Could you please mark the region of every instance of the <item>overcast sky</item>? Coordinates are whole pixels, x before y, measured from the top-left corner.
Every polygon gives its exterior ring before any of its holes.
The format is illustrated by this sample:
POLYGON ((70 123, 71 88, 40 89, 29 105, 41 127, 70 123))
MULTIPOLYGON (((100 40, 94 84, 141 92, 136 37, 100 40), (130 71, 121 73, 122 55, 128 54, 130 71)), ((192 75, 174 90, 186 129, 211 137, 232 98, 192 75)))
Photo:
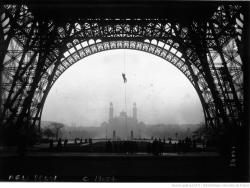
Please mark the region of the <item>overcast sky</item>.
POLYGON ((125 110, 125 85, 122 78, 122 73, 125 72, 127 79, 126 87, 127 105, 127 111, 128 115, 132 115, 132 103, 136 102, 138 110, 138 120, 148 124, 165 123, 163 124, 174 123, 182 124, 189 123, 199 123, 204 120, 202 107, 196 91, 184 74, 171 64, 164 60, 156 56, 144 52, 129 50, 112 50, 95 54, 85 58, 69 68, 57 81, 52 88, 46 100, 41 120, 62 122, 70 125, 74 124, 78 126, 98 126, 104 121, 108 121, 109 103, 113 101, 114 109, 114 114, 118 115, 120 111, 125 110))

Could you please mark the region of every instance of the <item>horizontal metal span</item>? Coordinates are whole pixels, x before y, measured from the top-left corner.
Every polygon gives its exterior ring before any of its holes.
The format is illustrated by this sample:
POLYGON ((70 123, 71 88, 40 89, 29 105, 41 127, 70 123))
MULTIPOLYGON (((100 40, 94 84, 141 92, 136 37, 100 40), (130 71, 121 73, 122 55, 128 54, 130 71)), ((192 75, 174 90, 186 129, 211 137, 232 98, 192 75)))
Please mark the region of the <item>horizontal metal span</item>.
MULTIPOLYGON (((129 1, 119 0, 120 1, 102 0, 83 1, 77 0, 72 1, 66 0, 46 0, 44 1, 40 0, 33 2, 27 0, 17 1, 13 0, 13 2, 18 3, 22 2, 26 4, 32 11, 37 18, 42 19, 55 19, 59 21, 67 21, 68 18, 72 19, 81 17, 90 18, 104 18, 102 17, 111 18, 167 18, 172 19, 181 23, 189 24, 193 19, 197 19, 202 18, 203 20, 211 17, 213 12, 215 11, 219 4, 219 2, 190 2, 186 1, 182 2, 178 1, 172 1, 160 0, 162 1, 144 0, 129 1)), ((8 5, 9 3, 12 1, 8 1, 8 5)))

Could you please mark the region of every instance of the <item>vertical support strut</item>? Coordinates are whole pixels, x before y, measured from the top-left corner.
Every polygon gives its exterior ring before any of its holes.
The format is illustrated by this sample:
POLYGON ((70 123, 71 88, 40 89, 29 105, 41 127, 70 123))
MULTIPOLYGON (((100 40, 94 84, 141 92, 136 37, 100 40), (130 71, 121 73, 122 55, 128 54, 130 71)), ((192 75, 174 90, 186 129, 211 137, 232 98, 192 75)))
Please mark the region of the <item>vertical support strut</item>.
MULTIPOLYGON (((2 76, 4 68, 4 57, 7 51, 6 47, 4 45, 4 30, 2 20, 0 20, 0 125, 2 121, 3 120, 1 120, 3 116, 2 113, 2 100, 3 90, 2 92, 3 88, 3 78, 2 76)), ((1 6, 0 4, 0 19, 4 12, 2 7, 1 6)))
POLYGON ((18 5, 15 11, 15 15, 13 18, 8 16, 3 5, 0 5, 0 123, 2 122, 4 117, 3 110, 4 110, 3 103, 3 79, 4 63, 5 55, 6 55, 8 51, 8 47, 12 38, 14 35, 14 30, 16 26, 17 19, 19 15, 20 11, 20 5, 18 5), (6 32, 6 30, 9 26, 9 28, 6 32), (5 14, 5 18, 4 16, 5 14))
POLYGON ((219 117, 223 119, 224 125, 228 125, 228 120, 226 116, 226 114, 223 108, 223 104, 219 96, 219 94, 214 83, 214 80, 211 74, 211 73, 206 55, 207 50, 208 51, 206 42, 204 36, 205 38, 206 32, 206 27, 203 27, 200 23, 200 26, 197 22, 197 26, 194 26, 190 28, 192 42, 194 43, 195 49, 198 56, 200 60, 203 72, 204 72, 204 76, 207 82, 209 88, 211 92, 215 103, 216 109, 219 113, 219 117), (202 30, 203 28, 203 32, 202 30))
MULTIPOLYGON (((242 108, 237 95, 235 89, 234 84, 233 86, 233 81, 232 77, 229 72, 225 58, 222 51, 222 47, 219 43, 218 37, 215 32, 213 27, 211 25, 211 28, 213 35, 215 39, 216 45, 216 49, 218 52, 221 58, 223 66, 223 70, 227 80, 223 80, 223 82, 228 82, 230 86, 231 92, 232 90, 233 98, 235 100, 232 100, 236 103, 237 109, 238 114, 239 112, 239 117, 242 117, 242 108)), ((230 91, 226 91, 227 93, 230 91)))
MULTIPOLYGON (((45 101, 50 90, 53 84, 54 77, 58 67, 60 65, 62 56, 63 55, 63 51, 61 50, 60 49, 59 54, 57 60, 54 64, 54 66, 52 72, 48 77, 48 82, 46 88, 43 92, 42 101, 41 99, 40 104, 37 110, 37 112, 35 116, 35 119, 39 119, 39 121, 38 128, 40 132, 41 118, 42 114, 44 105, 45 103, 45 101)), ((34 127, 34 124, 33 125, 34 127)))

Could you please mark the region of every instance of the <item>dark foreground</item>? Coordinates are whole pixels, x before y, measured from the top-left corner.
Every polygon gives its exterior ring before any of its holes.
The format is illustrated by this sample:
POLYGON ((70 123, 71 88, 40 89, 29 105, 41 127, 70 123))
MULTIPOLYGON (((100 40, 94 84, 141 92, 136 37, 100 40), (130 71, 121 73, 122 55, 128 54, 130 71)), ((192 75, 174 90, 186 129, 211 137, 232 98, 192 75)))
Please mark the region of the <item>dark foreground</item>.
POLYGON ((244 176, 244 173, 236 167, 229 167, 228 163, 215 153, 203 153, 169 154, 165 154, 162 156, 155 156, 148 154, 110 154, 104 153, 100 154, 76 153, 52 153, 54 154, 43 152, 45 153, 28 153, 26 156, 20 157, 14 154, 10 154, 0 155, 0 181, 75 181, 80 182, 84 181, 95 182, 180 182, 243 182, 248 181, 248 177, 244 176))

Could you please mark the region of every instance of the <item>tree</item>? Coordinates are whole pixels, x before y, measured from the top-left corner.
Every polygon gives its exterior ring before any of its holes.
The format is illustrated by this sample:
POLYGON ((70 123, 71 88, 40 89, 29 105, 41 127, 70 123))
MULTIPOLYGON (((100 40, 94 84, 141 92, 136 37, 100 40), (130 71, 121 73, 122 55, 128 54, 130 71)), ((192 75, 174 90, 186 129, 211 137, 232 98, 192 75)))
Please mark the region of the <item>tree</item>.
POLYGON ((43 131, 43 135, 47 137, 48 138, 54 137, 55 135, 55 134, 51 129, 47 128, 43 131))
POLYGON ((49 125, 52 126, 54 128, 55 132, 56 140, 58 140, 59 135, 60 131, 64 126, 64 124, 56 122, 53 122, 49 125))

